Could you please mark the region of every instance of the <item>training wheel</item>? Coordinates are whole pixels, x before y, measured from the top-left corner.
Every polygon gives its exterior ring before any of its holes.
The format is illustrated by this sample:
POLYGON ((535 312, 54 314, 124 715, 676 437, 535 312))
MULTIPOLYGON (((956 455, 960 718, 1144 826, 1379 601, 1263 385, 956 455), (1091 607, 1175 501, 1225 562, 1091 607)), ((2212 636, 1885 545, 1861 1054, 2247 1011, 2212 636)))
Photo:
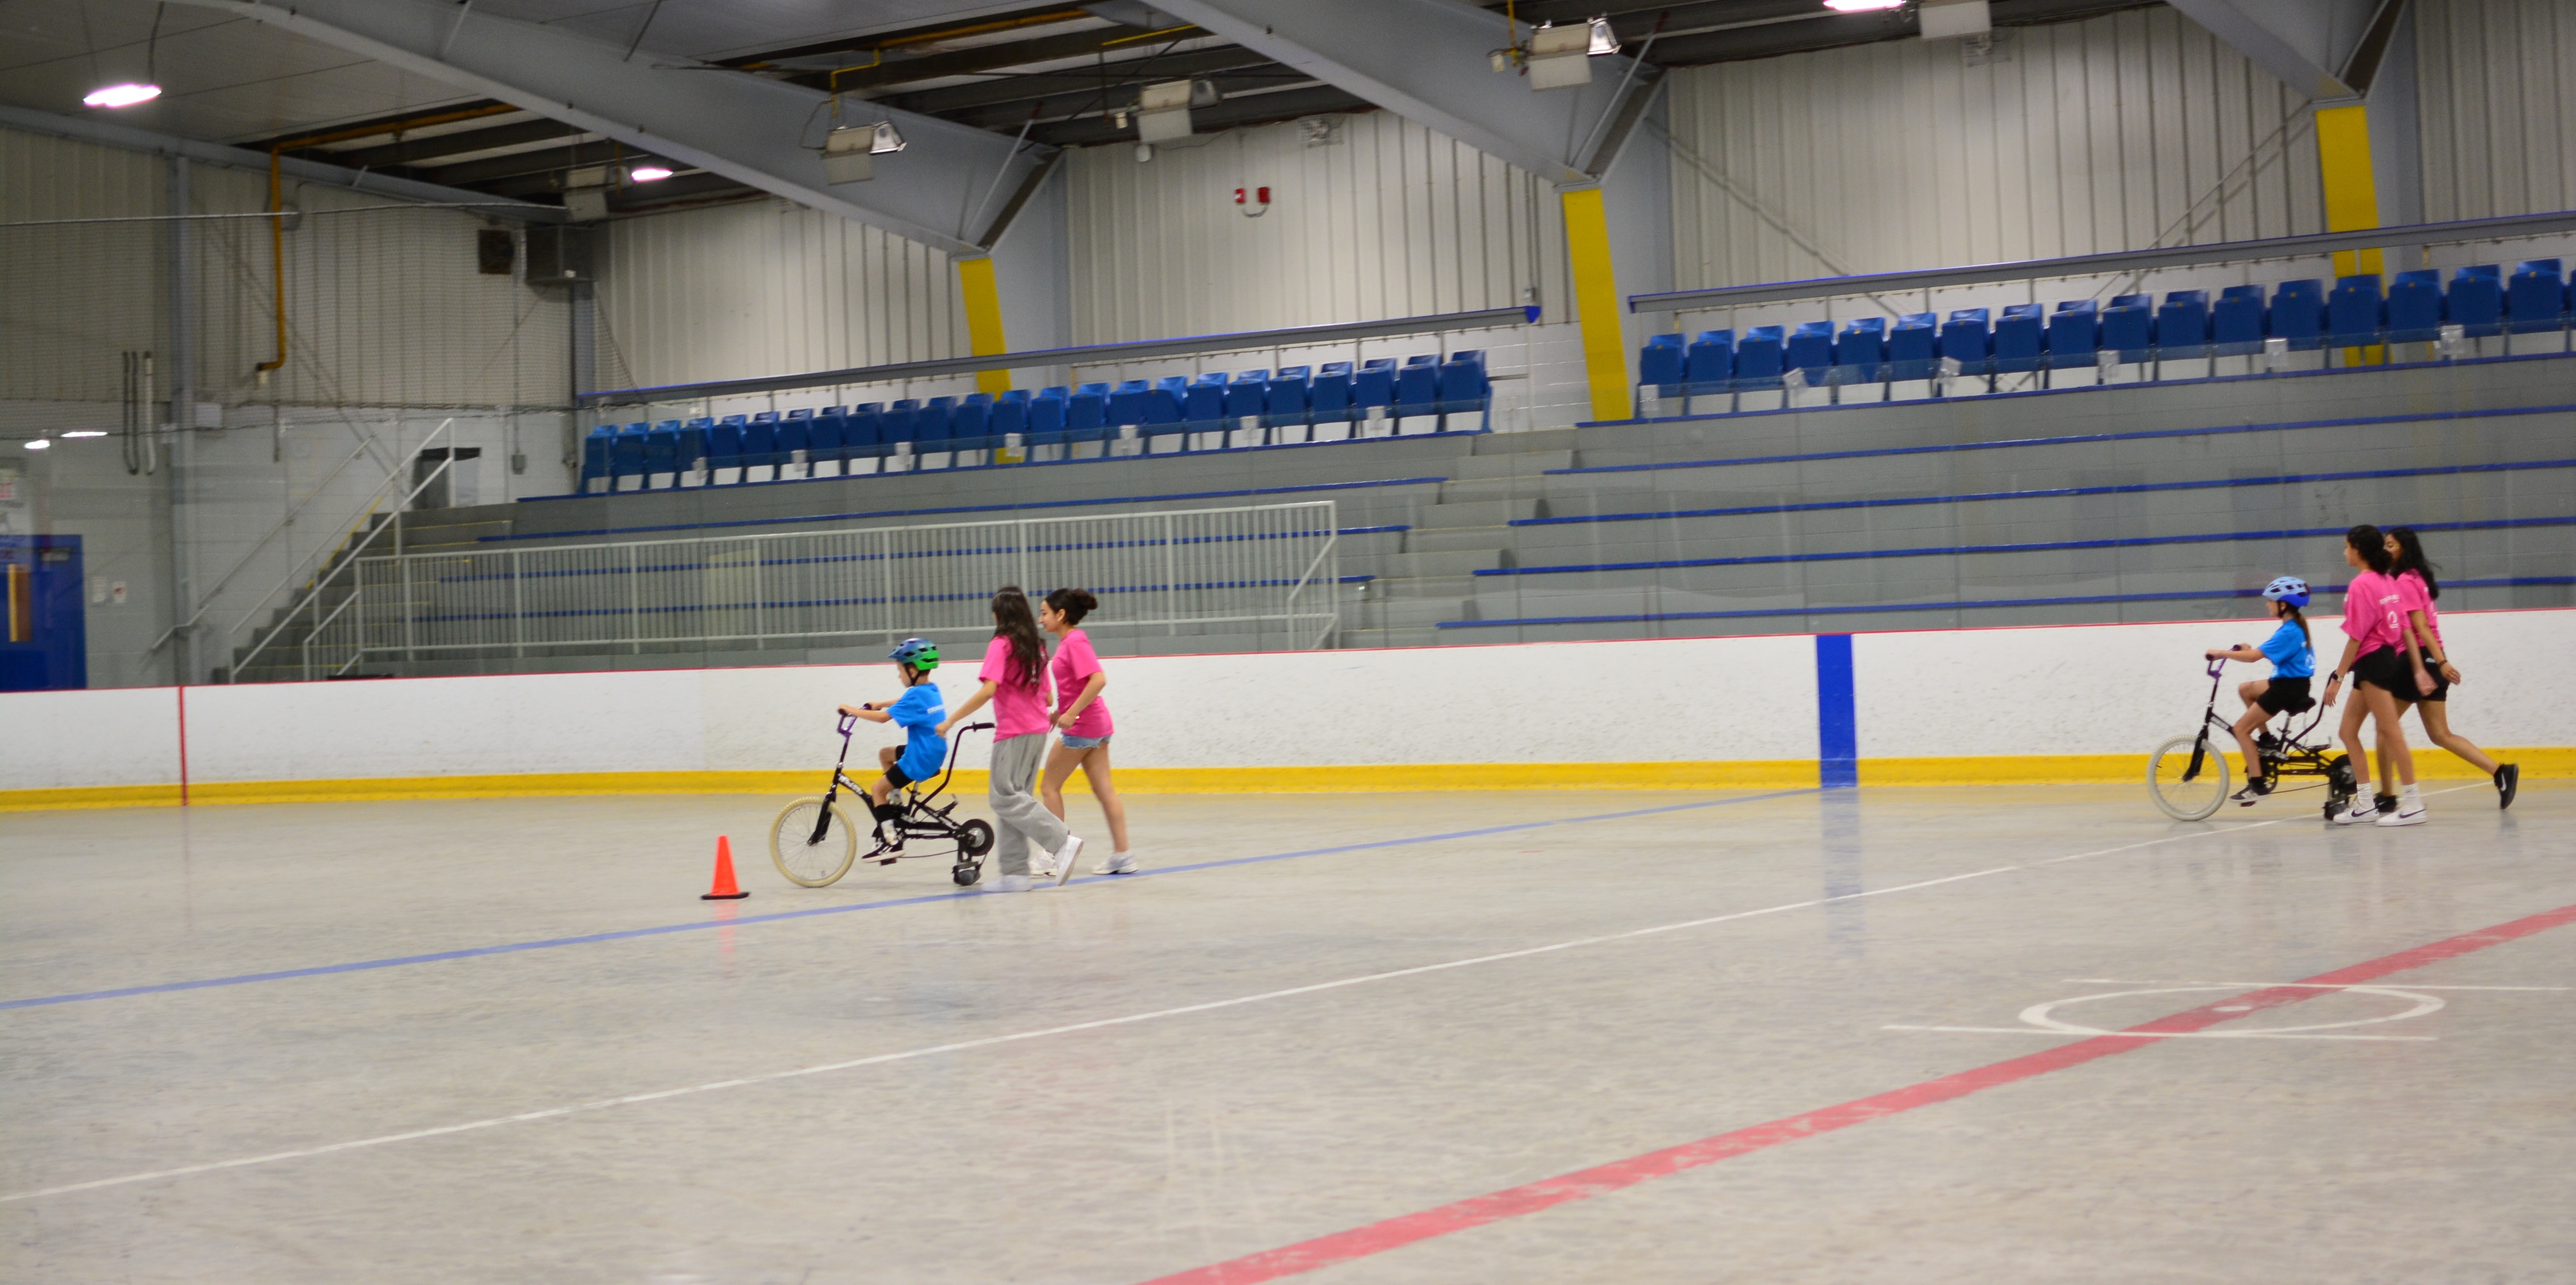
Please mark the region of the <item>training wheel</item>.
POLYGON ((958 827, 956 836, 959 850, 966 857, 979 858, 992 849, 996 839, 995 831, 990 823, 980 818, 971 818, 958 827))
POLYGON ((952 879, 958 886, 972 886, 980 879, 980 866, 972 864, 959 864, 952 869, 952 879))

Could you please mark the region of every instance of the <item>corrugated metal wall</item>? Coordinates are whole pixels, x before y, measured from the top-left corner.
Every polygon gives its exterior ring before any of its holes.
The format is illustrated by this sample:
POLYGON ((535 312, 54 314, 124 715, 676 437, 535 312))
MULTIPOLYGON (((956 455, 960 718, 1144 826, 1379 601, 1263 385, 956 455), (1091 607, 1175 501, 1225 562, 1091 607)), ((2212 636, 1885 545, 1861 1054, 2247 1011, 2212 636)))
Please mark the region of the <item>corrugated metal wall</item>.
POLYGON ((1390 112, 1340 116, 1333 143, 1311 147, 1298 123, 1234 130, 1195 147, 1163 147, 1145 164, 1125 145, 1079 150, 1068 159, 1073 343, 1095 343, 1514 306, 1532 284, 1552 311, 1568 299, 1556 199, 1529 175, 1390 112), (1234 189, 1270 187, 1273 203, 1261 217, 1246 217, 1233 203, 1234 189))
POLYGON ((1679 71, 1671 80, 1676 274, 1685 288, 2278 236, 2324 229, 2312 132, 2303 100, 2174 10, 2159 6, 2074 23, 2000 30, 1994 54, 1980 63, 1962 41, 1905 40, 1679 71))
POLYGON ((597 291, 601 329, 599 360, 603 387, 631 387, 846 368, 959 355, 969 351, 955 270, 944 253, 864 225, 773 199, 608 223, 597 291))
POLYGON ((2426 218, 2437 221, 2576 209, 2576 0, 2417 0, 2416 10, 2426 218))
MULTIPOLYGON (((123 351, 158 348, 163 286, 151 223, 0 228, 0 400, 115 400, 120 394, 123 351)), ((0 129, 0 223, 159 216, 166 198, 164 164, 153 156, 0 129)))

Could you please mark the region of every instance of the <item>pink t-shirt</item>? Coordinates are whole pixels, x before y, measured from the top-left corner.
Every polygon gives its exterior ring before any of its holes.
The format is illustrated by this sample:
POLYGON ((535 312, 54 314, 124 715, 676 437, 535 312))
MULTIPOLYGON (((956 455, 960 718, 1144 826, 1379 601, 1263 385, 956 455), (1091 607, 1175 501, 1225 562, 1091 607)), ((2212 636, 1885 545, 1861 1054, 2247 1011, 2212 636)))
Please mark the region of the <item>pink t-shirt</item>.
POLYGON ((2357 655, 2365 656, 2382 649, 2399 647, 2404 636, 2402 622, 2404 593, 2398 580, 2382 573, 2365 570, 2356 573, 2346 590, 2346 610, 2341 626, 2344 633, 2361 643, 2357 655))
MULTIPOLYGON (((1059 714, 1080 696, 1091 675, 1102 671, 1102 667, 1085 633, 1078 628, 1063 634, 1050 666, 1056 693, 1056 707, 1059 714)), ((1086 707, 1067 731, 1068 735, 1089 738, 1109 737, 1114 727, 1104 695, 1086 707)))
POLYGON ((2397 577, 2401 596, 2400 611, 2422 611, 2425 627, 2437 644, 2442 642, 2435 603, 2424 580, 2418 572, 2408 571, 2397 577))
POLYGON ((993 702, 996 740, 1047 732, 1049 725, 1040 683, 1034 675, 1024 683, 1017 680, 1010 641, 997 635, 990 642, 978 675, 978 680, 998 684, 993 702))

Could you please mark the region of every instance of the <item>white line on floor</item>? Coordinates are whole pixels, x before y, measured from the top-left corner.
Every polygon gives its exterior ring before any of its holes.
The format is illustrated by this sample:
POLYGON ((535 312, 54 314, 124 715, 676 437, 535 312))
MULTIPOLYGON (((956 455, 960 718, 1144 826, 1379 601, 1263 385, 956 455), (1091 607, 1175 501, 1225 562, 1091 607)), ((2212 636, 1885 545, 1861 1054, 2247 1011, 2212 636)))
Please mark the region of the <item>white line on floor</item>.
POLYGON ((724 1080, 210 1163, 171 1168, 15 1193, 0 1197, 6 1203, 248 1167, 557 1118, 663 1100, 1177 1017, 1408 977, 1530 957, 1942 885, 2280 824, 2296 818, 2285 817, 2223 829, 2203 830, 2058 857, 1899 885, 1508 951, 1207 1002, 724 1080))

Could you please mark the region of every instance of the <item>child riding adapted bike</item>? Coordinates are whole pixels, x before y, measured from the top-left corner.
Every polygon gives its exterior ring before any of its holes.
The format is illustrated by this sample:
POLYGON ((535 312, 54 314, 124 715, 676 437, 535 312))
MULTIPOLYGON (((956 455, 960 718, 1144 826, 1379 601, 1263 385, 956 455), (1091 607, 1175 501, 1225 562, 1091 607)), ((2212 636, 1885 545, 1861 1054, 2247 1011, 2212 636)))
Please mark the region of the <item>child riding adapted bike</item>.
POLYGON ((2331 744, 2308 742, 2324 715, 2319 710, 2302 726, 2293 726, 2298 715, 2319 709, 2309 690, 2315 661, 2302 610, 2311 597, 2308 586, 2297 577, 2283 576, 2261 591, 2278 626, 2261 647, 2238 646, 2205 651, 2212 687, 2201 725, 2195 734, 2171 738, 2150 755, 2146 773, 2151 799, 2160 810, 2179 820, 2204 820, 2229 801, 2227 756, 2210 745, 2214 733, 2233 737, 2244 756, 2247 785, 2233 799, 2247 807, 2279 790, 2283 777, 2322 776, 2328 793, 2322 811, 2329 819, 2354 796, 2355 776, 2349 756, 2331 753, 2331 744), (2218 714, 2216 704, 2227 661, 2270 661, 2275 669, 2271 678, 2240 683, 2238 691, 2247 708, 2233 724, 2218 714), (2277 734, 2266 726, 2275 716, 2284 718, 2277 734))
MULTIPOLYGON (((771 829, 771 852, 780 873, 802 887, 825 887, 839 880, 861 856, 857 845, 861 830, 836 802, 842 789, 869 797, 874 843, 863 859, 886 867, 907 856, 952 856, 952 880, 961 887, 976 884, 997 837, 991 823, 979 818, 957 819, 958 799, 939 802, 955 772, 954 750, 937 730, 946 716, 940 692, 928 677, 940 662, 935 644, 913 637, 900 643, 888 657, 896 662, 906 690, 893 702, 841 706, 838 730, 844 745, 824 795, 793 800, 779 813, 771 829), (881 776, 863 789, 844 772, 853 731, 862 719, 904 727, 907 743, 880 750, 881 776), (907 840, 929 840, 908 851, 907 840)), ((991 730, 991 723, 973 723, 959 731, 991 730)))

